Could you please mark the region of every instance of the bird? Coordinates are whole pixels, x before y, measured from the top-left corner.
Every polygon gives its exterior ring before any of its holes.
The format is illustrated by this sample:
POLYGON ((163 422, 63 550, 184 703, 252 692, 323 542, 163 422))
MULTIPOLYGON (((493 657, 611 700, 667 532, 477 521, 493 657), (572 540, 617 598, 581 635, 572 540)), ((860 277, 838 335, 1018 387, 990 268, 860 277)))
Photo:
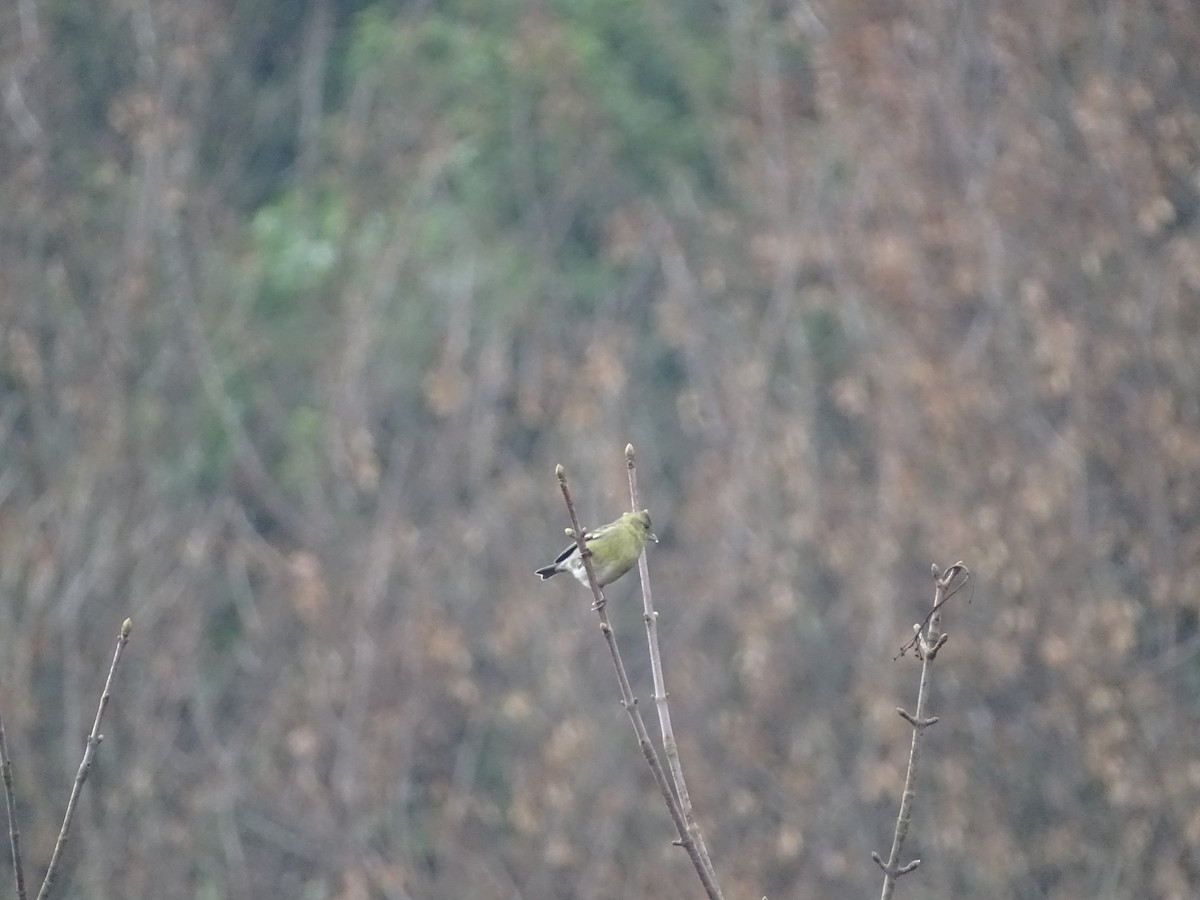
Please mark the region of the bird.
MULTIPOLYGON (((649 511, 644 509, 624 513, 616 520, 592 531, 585 531, 584 540, 591 553, 592 564, 598 586, 603 587, 614 582, 635 566, 642 553, 646 540, 659 541, 652 531, 649 511)), ((561 572, 569 572, 586 587, 590 586, 584 564, 577 543, 572 543, 550 564, 535 571, 543 581, 561 572)))

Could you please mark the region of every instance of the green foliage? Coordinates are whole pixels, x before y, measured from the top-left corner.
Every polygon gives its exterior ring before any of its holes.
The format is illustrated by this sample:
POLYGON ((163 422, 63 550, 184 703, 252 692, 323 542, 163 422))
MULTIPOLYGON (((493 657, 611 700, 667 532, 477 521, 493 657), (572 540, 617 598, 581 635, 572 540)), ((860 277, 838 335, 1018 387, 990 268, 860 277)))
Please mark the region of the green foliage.
POLYGON ((614 3, 568 0, 560 4, 581 92, 595 102, 612 137, 619 167, 637 173, 642 188, 660 191, 668 187, 673 172, 686 171, 688 178, 710 187, 717 181, 705 134, 708 108, 722 104, 728 80, 727 44, 712 27, 720 24, 718 10, 703 3, 685 13, 629 0, 614 3))
MULTIPOLYGON (((207 618, 206 643, 205 649, 209 664, 208 671, 219 684, 228 676, 227 660, 242 639, 244 629, 241 617, 232 600, 227 600, 218 608, 212 611, 207 618)), ((236 591, 242 590, 237 586, 231 586, 231 590, 236 591)))
POLYGON ((257 305, 263 315, 273 317, 286 313, 294 306, 297 296, 319 288, 337 261, 340 244, 346 232, 347 214, 344 200, 333 194, 326 194, 315 210, 308 210, 299 195, 293 193, 259 210, 252 222, 250 232, 252 240, 250 260, 256 270, 258 289, 257 305))
POLYGON ((843 329, 841 321, 835 311, 825 308, 813 308, 804 313, 804 333, 815 362, 824 380, 830 379, 852 362, 849 357, 851 345, 843 329))
POLYGON ((356 20, 344 76, 347 82, 371 74, 382 79, 391 95, 404 96, 410 105, 430 111, 430 129, 398 136, 403 140, 463 146, 446 178, 452 195, 499 227, 517 222, 549 186, 577 181, 582 166, 589 178, 578 186, 579 216, 602 216, 615 205, 647 192, 664 193, 676 176, 710 184, 715 180, 705 133, 707 109, 721 105, 727 74, 726 52, 706 17, 664 22, 640 3, 560 4, 533 16, 504 5, 446 4, 414 21, 389 19, 378 7, 367 8, 356 20))
POLYGON ((282 458, 279 466, 281 486, 295 496, 303 496, 320 478, 320 461, 322 457, 323 420, 321 410, 311 405, 303 404, 292 409, 287 419, 287 426, 282 445, 282 458))
MULTIPOLYGON (((63 61, 69 68, 71 79, 52 95, 57 103, 70 102, 69 115, 63 119, 76 134, 90 134, 93 140, 56 143, 55 148, 74 156, 90 156, 97 151, 96 135, 110 133, 113 125, 111 102, 135 81, 137 48, 125 14, 114 7, 90 3, 85 0, 55 0, 44 7, 48 29, 58 44, 72 48, 63 61)), ((17 23, 10 19, 7 26, 15 28, 17 23)))

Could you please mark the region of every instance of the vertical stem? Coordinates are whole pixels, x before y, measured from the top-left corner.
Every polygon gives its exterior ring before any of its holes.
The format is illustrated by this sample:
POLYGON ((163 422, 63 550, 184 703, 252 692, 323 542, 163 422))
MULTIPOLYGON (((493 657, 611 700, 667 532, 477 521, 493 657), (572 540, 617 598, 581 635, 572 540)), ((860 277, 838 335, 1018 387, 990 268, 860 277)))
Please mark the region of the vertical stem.
MULTIPOLYGON (((648 571, 647 557, 643 555, 639 560, 639 571, 644 602, 644 617, 647 633, 655 703, 659 718, 664 751, 688 834, 694 841, 701 860, 716 884, 715 871, 695 815, 684 776, 672 725, 657 630, 658 614, 654 607, 648 571)), ((625 452, 632 509, 641 509, 636 475, 635 452, 632 444, 627 444, 625 452)))
POLYGON ((937 717, 926 717, 933 661, 948 637, 940 629, 942 607, 950 595, 950 588, 961 575, 970 575, 961 563, 956 563, 943 573, 934 565, 935 592, 931 611, 912 642, 922 662, 915 716, 902 709, 896 710, 913 728, 908 767, 891 848, 886 863, 875 853, 871 854, 885 874, 880 900, 889 900, 893 895, 898 877, 912 871, 921 863, 919 858, 902 865, 898 862, 911 825, 922 737, 926 728, 938 721, 937 717))
POLYGON ((24 879, 19 830, 17 821, 15 795, 13 784, 11 762, 8 752, 2 718, 0 718, 0 771, 2 775, 8 816, 10 843, 15 879, 17 900, 26 900, 26 891, 24 879))

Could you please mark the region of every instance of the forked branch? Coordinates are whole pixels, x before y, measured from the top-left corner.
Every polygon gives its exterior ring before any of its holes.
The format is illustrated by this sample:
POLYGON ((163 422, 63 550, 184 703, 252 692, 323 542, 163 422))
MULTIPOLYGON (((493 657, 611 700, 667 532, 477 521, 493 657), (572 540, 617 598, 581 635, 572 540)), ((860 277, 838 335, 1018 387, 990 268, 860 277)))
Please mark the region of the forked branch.
MULTIPOLYGON (((661 792, 679 836, 678 842, 686 851, 710 900, 722 900, 722 894, 707 859, 707 853, 700 850, 702 845, 693 835, 646 728, 631 687, 605 606, 605 599, 596 579, 590 552, 585 543, 584 534, 570 492, 564 467, 560 465, 556 467, 556 475, 570 516, 573 533, 587 574, 594 600, 593 607, 599 618, 601 630, 609 650, 619 683, 622 703, 631 720, 639 745, 661 792)), ((647 581, 644 558, 641 563, 643 583, 647 581)))

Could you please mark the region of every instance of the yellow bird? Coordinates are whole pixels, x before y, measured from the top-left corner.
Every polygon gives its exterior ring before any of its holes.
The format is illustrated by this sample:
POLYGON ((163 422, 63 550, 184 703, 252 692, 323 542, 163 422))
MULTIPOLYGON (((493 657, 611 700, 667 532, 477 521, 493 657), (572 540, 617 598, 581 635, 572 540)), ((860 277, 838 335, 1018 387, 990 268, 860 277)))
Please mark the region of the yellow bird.
MULTIPOLYGON (((592 564, 599 586, 603 587, 615 581, 636 565, 647 539, 657 542, 657 537, 653 534, 648 509, 625 513, 615 521, 585 533, 585 544, 591 552, 592 564)), ((544 581, 560 572, 571 572, 585 587, 589 585, 586 570, 577 543, 572 542, 556 559, 554 563, 537 570, 536 574, 544 581)))

